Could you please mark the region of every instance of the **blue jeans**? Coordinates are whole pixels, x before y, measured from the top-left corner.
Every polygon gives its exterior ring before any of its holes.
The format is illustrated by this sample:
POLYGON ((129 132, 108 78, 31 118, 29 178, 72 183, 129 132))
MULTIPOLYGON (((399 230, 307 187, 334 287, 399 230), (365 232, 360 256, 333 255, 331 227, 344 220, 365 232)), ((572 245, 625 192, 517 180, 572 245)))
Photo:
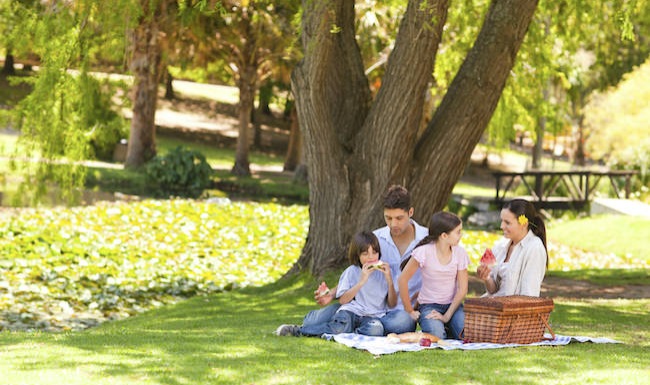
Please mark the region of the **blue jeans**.
POLYGON ((385 316, 380 319, 384 327, 385 334, 394 333, 399 334, 407 332, 414 332, 416 328, 417 324, 405 310, 402 309, 398 310, 392 310, 388 312, 385 316))
POLYGON ((310 311, 304 318, 303 322, 303 326, 309 326, 326 323, 331 320, 334 315, 341 306, 339 302, 335 301, 327 306, 314 310, 310 311))
POLYGON ((323 334, 327 334, 354 333, 372 336, 384 336, 384 328, 380 319, 375 317, 359 316, 347 310, 339 310, 331 319, 324 323, 303 325, 300 329, 301 334, 309 336, 319 336, 323 334))
POLYGON ((464 327, 464 319, 465 317, 462 303, 454 313, 449 321, 444 325, 442 321, 435 319, 428 319, 425 317, 434 310, 444 315, 451 304, 422 304, 419 309, 420 313, 419 322, 422 331, 432 334, 442 339, 447 339, 447 329, 452 339, 461 339, 460 334, 464 327))

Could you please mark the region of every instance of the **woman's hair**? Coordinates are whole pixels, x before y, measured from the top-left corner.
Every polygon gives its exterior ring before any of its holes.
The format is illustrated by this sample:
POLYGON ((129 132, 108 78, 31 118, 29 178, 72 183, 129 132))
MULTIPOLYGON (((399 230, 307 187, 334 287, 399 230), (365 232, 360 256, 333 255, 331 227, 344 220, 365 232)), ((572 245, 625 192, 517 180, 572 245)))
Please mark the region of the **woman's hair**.
POLYGON ((433 214, 428 224, 429 234, 420 241, 416 246, 417 247, 437 241, 440 236, 444 233, 448 233, 457 227, 462 223, 461 219, 456 215, 452 213, 444 211, 440 211, 433 214))
MULTIPOLYGON (((415 248, 437 241, 440 236, 444 233, 448 233, 457 227, 462 223, 461 219, 456 215, 449 212, 441 211, 433 214, 429 222, 429 234, 420 241, 415 247, 415 248)), ((400 264, 400 268, 403 270, 410 257, 410 256, 400 264)))
POLYGON ((368 231, 363 231, 354 235, 351 241, 350 246, 348 252, 348 258, 351 265, 356 265, 361 267, 362 265, 360 261, 360 254, 368 250, 370 246, 379 253, 379 259, 381 259, 381 254, 380 247, 378 239, 372 232, 368 231))
POLYGON ((524 199, 514 199, 504 204, 503 209, 507 209, 512 212, 517 220, 522 214, 528 221, 528 229, 532 231, 536 236, 540 238, 544 246, 547 256, 547 268, 548 266, 548 253, 546 237, 546 228, 542 217, 537 211, 532 203, 524 199))

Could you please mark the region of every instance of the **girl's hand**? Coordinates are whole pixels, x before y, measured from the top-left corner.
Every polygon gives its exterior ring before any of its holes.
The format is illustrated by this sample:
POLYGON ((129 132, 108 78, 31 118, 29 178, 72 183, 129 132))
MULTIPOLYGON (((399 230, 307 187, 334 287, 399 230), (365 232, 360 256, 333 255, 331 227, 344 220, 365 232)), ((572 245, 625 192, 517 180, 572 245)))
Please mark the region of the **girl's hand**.
POLYGON ((442 315, 442 314, 434 310, 433 310, 424 318, 429 319, 436 319, 441 321, 444 323, 448 322, 449 320, 444 318, 446 317, 442 315))
POLYGON ((477 269, 477 274, 478 278, 484 281, 486 281, 490 278, 491 269, 490 267, 484 264, 480 264, 477 269))
POLYGON ((420 312, 416 310, 414 310, 408 313, 411 318, 415 321, 419 321, 418 320, 420 316, 420 312))

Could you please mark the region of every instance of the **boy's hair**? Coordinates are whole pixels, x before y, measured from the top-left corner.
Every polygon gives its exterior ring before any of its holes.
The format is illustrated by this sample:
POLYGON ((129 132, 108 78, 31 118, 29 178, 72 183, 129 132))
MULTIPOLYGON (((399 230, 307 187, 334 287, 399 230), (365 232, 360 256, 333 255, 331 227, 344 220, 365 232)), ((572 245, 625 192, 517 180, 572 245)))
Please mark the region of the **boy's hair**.
POLYGON ((372 232, 368 231, 363 231, 354 235, 351 241, 350 246, 348 252, 348 258, 351 265, 356 265, 361 267, 362 265, 359 258, 362 252, 364 252, 368 250, 371 245, 379 254, 379 259, 381 259, 381 253, 378 239, 372 232))
POLYGON ((391 185, 384 196, 383 205, 383 209, 402 209, 408 212, 411 208, 411 199, 410 194, 407 189, 400 185, 391 185))

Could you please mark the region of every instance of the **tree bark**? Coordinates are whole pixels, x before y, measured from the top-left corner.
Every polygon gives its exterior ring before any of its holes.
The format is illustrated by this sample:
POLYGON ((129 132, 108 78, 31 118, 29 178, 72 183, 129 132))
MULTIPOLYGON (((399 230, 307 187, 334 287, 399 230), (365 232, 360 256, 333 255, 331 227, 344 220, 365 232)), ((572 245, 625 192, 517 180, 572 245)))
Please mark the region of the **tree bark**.
POLYGON ((151 3, 147 0, 141 0, 141 6, 145 13, 141 18, 133 33, 133 52, 130 66, 134 77, 133 94, 133 113, 125 163, 126 168, 138 168, 156 155, 155 132, 155 116, 158 94, 158 87, 161 71, 161 57, 160 32, 157 20, 161 11, 159 8, 155 14, 146 13, 151 3))
POLYGON ((295 171, 301 159, 301 152, 302 143, 299 123, 297 116, 297 111, 295 107, 291 109, 290 118, 290 132, 287 152, 283 168, 284 171, 295 171))
POLYGON ((307 270, 316 276, 346 263, 345 251, 350 237, 358 230, 375 228, 383 223, 381 198, 389 184, 401 183, 411 190, 418 220, 426 224, 430 215, 444 207, 473 150, 493 113, 537 4, 537 0, 494 0, 487 14, 482 30, 448 91, 422 135, 418 138, 418 128, 422 119, 425 98, 447 14, 448 0, 409 0, 377 98, 371 104, 369 87, 354 34, 354 3, 343 0, 320 2, 304 0, 302 44, 305 56, 293 73, 292 80, 305 147, 310 185, 310 222, 309 235, 300 258, 291 271, 307 270))

